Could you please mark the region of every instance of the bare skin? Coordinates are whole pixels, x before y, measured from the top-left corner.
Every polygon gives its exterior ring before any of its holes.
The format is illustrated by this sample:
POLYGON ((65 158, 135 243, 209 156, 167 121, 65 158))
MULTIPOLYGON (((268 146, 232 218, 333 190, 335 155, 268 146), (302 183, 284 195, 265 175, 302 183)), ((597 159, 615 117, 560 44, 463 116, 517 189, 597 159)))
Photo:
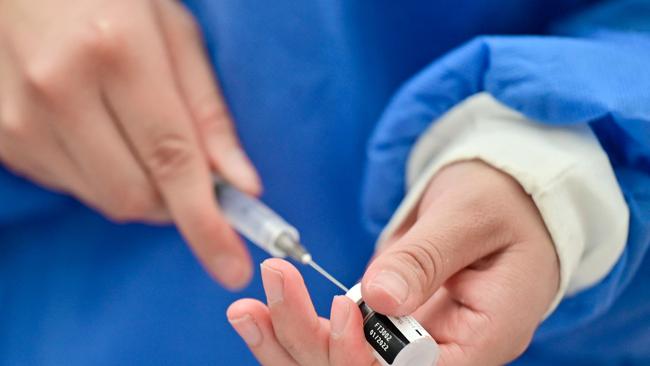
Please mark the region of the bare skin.
POLYGON ((226 286, 236 288, 248 283, 252 271, 248 254, 240 239, 227 224, 216 206, 211 183, 211 172, 217 172, 236 186, 250 194, 259 194, 261 186, 257 173, 242 150, 205 53, 199 31, 193 18, 178 1, 169 0, 0 0, 0 153, 0 161, 15 172, 50 188, 71 194, 116 221, 175 222, 207 270, 226 286))
MULTIPOLYGON (((413 314, 441 346, 441 357, 438 364, 444 366, 481 365, 500 365, 515 359, 525 350, 557 293, 559 282, 559 267, 552 241, 532 200, 512 178, 481 162, 469 161, 450 165, 439 172, 430 184, 417 212, 372 261, 362 279, 362 293, 366 302, 377 311, 391 315, 413 314)), ((345 297, 336 297, 333 302, 330 320, 319 318, 315 312, 299 272, 287 262, 271 258, 262 264, 262 276, 267 296, 267 305, 252 299, 243 299, 232 304, 228 311, 228 319, 263 365, 376 365, 362 334, 361 315, 355 304, 345 297)))

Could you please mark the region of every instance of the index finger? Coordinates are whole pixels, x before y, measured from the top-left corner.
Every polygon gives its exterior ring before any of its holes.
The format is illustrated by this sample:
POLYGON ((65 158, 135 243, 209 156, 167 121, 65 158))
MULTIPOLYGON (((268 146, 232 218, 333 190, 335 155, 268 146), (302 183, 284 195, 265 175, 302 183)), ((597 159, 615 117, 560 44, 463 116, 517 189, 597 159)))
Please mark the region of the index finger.
POLYGON ((209 62, 196 21, 180 2, 170 1, 154 2, 158 6, 160 22, 178 84, 198 132, 207 156, 221 176, 241 190, 253 195, 259 195, 261 188, 260 178, 240 143, 233 123, 209 62))
POLYGON ((236 233, 231 229, 217 208, 209 167, 192 124, 192 120, 175 82, 170 62, 154 20, 150 20, 141 24, 137 32, 131 32, 136 40, 120 38, 108 24, 100 31, 118 57, 110 60, 109 71, 103 81, 107 101, 112 109, 119 126, 139 160, 160 192, 175 222, 195 253, 210 272, 223 284, 230 287, 240 287, 247 283, 251 275, 250 258, 236 233))
POLYGON ((273 326, 277 339, 292 357, 301 365, 328 365, 328 331, 323 325, 314 308, 302 278, 297 269, 289 263, 281 259, 273 258, 265 260, 261 266, 261 273, 273 326))

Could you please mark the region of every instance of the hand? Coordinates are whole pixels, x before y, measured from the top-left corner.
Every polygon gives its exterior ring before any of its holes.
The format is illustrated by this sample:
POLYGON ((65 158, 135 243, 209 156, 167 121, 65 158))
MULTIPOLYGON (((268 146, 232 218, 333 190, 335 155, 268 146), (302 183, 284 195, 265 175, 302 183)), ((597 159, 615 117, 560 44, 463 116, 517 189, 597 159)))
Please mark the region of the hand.
POLYGON ((430 184, 417 212, 402 230, 387 243, 386 249, 371 263, 362 280, 362 293, 367 304, 378 312, 394 315, 413 314, 441 345, 441 365, 498 365, 511 361, 525 350, 557 293, 559 282, 559 267, 553 244, 535 204, 514 179, 481 162, 470 161, 450 165, 439 172, 430 184))
POLYGON ((259 194, 259 178, 240 146, 205 54, 199 32, 192 16, 176 0, 0 0, 0 160, 12 170, 50 188, 70 193, 116 221, 175 222, 205 266, 228 287, 241 287, 251 276, 250 259, 239 238, 227 224, 216 206, 211 181, 211 170, 216 171, 239 188, 251 194, 259 194))
MULTIPOLYGON (((441 357, 438 364, 444 366, 477 365, 499 365, 511 361, 524 351, 555 296, 559 286, 559 267, 552 242, 533 201, 512 178, 480 162, 470 161, 450 165, 439 172, 430 184, 417 211, 387 244, 371 263, 362 280, 362 294, 367 304, 376 311, 391 315, 413 314, 441 346, 441 357)), ((227 316, 263 365, 281 365, 274 360, 285 360, 290 365, 370 365, 373 359, 361 343, 361 317, 356 307, 344 298, 336 298, 333 303, 331 324, 324 320, 318 320, 297 272, 281 262, 266 261, 262 273, 269 306, 245 298, 231 305, 227 316)))
POLYGON ((363 334, 362 315, 357 305, 345 296, 336 296, 333 301, 330 321, 317 316, 301 276, 297 269, 288 262, 278 259, 268 259, 262 265, 262 277, 267 299, 267 305, 253 299, 242 299, 232 304, 227 312, 228 320, 244 340, 260 363, 266 366, 292 366, 301 365, 310 366, 343 365, 358 366, 379 365, 374 358, 363 334))

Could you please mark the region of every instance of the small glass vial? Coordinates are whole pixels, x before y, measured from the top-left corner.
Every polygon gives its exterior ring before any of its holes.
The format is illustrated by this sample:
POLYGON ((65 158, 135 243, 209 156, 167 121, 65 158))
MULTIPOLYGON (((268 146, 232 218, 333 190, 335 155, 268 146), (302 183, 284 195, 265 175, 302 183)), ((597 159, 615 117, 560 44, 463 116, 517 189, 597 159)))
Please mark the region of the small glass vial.
POLYGON ((356 302, 362 312, 363 320, 364 334, 367 341, 371 346, 376 359, 384 366, 432 366, 436 364, 439 352, 438 345, 426 330, 411 316, 395 317, 388 316, 377 313, 366 305, 361 296, 361 285, 356 283, 345 295, 356 302))

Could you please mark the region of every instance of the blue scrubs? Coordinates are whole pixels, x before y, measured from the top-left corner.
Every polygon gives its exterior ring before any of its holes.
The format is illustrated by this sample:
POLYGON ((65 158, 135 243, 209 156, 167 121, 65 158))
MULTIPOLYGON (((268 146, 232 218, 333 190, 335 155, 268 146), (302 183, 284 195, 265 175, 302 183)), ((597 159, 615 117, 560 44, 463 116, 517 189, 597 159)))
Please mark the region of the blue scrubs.
MULTIPOLYGON (((388 0, 368 2, 335 0, 279 1, 275 2, 188 0, 204 31, 209 50, 240 135, 265 184, 264 200, 298 227, 315 257, 345 283, 352 284, 360 277, 371 254, 375 236, 403 194, 403 161, 411 143, 432 117, 443 112, 467 93, 485 89, 488 85, 509 85, 503 76, 523 65, 515 62, 550 54, 569 63, 581 58, 572 51, 582 45, 555 41, 537 52, 535 39, 478 39, 429 67, 402 91, 381 119, 380 115, 398 86, 444 53, 479 34, 532 34, 545 32, 549 23, 590 3, 586 0, 409 1, 400 3, 388 0), (492 84, 484 82, 488 48, 498 56, 492 84), (450 65, 463 65, 461 81, 437 77, 450 65), (376 128, 368 155, 365 150, 376 128), (428 99, 431 89, 440 93, 428 99), (508 64, 509 54, 519 55, 508 64)), ((72 199, 45 191, 0 169, 0 365, 256 365, 245 346, 226 322, 225 309, 234 300, 243 296, 263 298, 259 275, 243 293, 229 294, 208 279, 174 229, 112 224, 72 199)), ((633 214, 631 241, 623 258, 611 276, 587 300, 570 302, 545 324, 530 351, 522 358, 521 365, 548 364, 548 359, 568 364, 597 355, 598 365, 622 364, 601 355, 624 353, 628 362, 648 359, 649 302, 642 283, 650 274, 650 264, 640 264, 647 246, 649 222, 648 161, 648 114, 637 113, 627 94, 619 94, 620 108, 630 118, 628 125, 599 123, 603 145, 622 162, 617 172, 633 214), (630 132, 643 133, 636 145, 627 149, 630 132)), ((500 99, 542 121, 564 123, 568 117, 551 107, 569 102, 536 83, 525 94, 505 93, 500 99), (523 98, 527 95, 537 101, 546 93, 551 94, 545 106, 530 105, 523 98)), ((309 269, 302 270, 319 313, 326 315, 336 289, 309 269)), ((588 103, 571 122, 607 115, 588 103)), ((576 34, 592 27, 569 22, 555 31, 576 34)), ((525 69, 540 81, 558 70, 525 69)), ((603 76, 584 61, 585 67, 586 78, 603 76)), ((624 62, 620 74, 647 63, 624 62)), ((636 43, 624 48, 638 59, 636 43)), ((251 249, 257 262, 266 256, 258 250, 251 249)), ((612 104, 598 100, 604 112, 612 104)))

